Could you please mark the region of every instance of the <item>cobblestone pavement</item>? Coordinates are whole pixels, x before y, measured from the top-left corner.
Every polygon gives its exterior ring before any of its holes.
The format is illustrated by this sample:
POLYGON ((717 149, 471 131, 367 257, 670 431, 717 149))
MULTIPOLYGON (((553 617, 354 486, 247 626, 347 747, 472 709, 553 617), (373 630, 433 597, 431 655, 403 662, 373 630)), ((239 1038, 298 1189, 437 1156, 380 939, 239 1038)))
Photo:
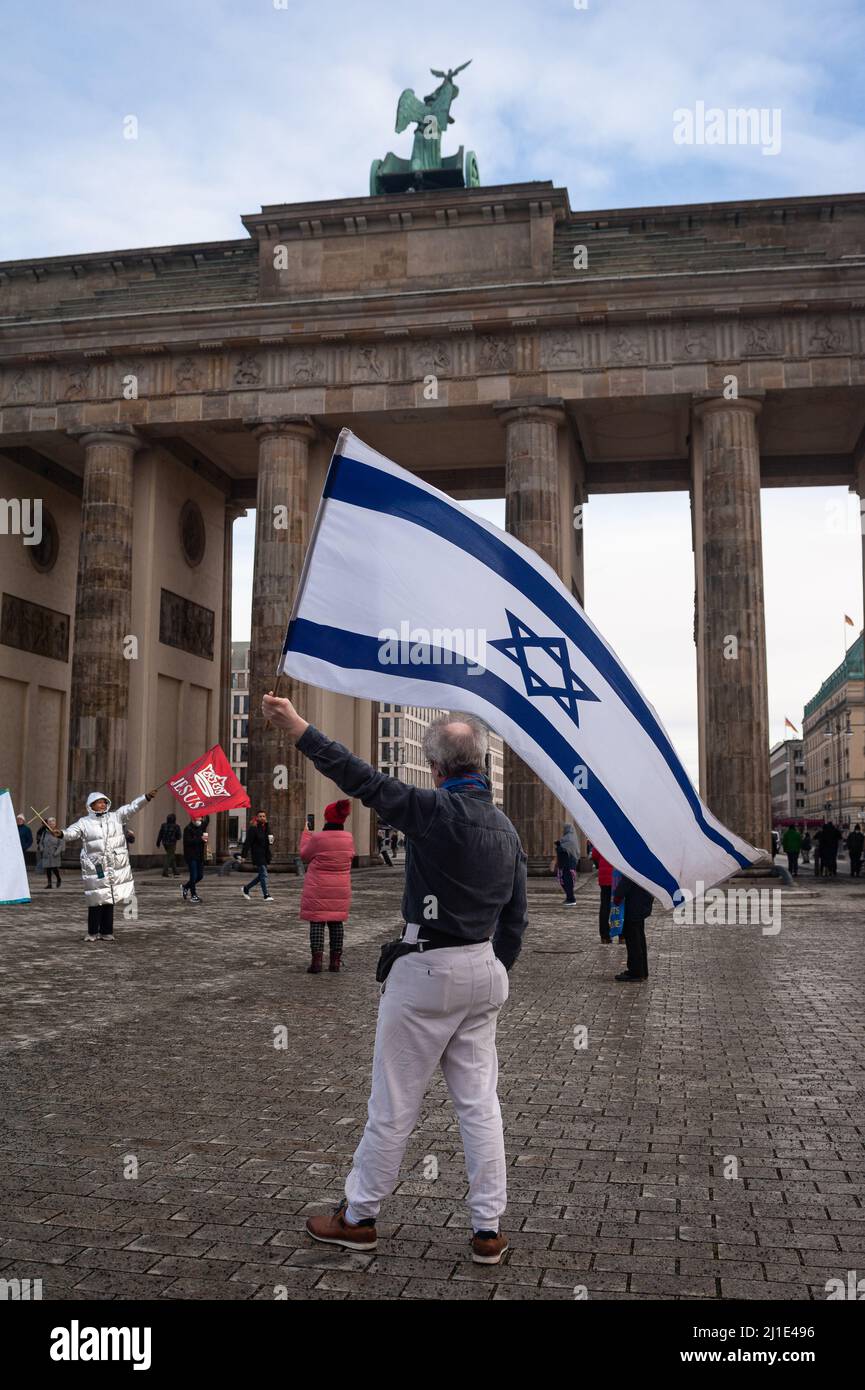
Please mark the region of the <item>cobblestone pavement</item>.
POLYGON ((756 926, 678 926, 658 909, 649 926, 651 980, 642 986, 613 983, 625 951, 597 939, 597 885, 583 881, 576 910, 564 911, 552 880, 530 885, 531 926, 499 1026, 501 1089, 510 1172, 509 1259, 502 1267, 474 1267, 468 1256, 465 1169, 455 1119, 441 1078, 433 1082, 398 1187, 384 1212, 375 1256, 315 1246, 302 1234, 305 1217, 335 1205, 364 1121, 378 991, 372 976, 380 942, 395 935, 402 874, 382 868, 357 873, 344 973, 310 978, 295 878, 274 878, 275 905, 242 902, 239 876, 207 875, 199 908, 182 904, 178 884, 150 872, 137 874, 139 922, 122 925, 116 946, 83 944, 83 898, 74 873, 48 894, 34 875, 32 907, 0 910, 0 1099, 2 1103, 0 1278, 42 1278, 44 1299, 200 1298, 237 1299, 573 1299, 582 1285, 591 1299, 826 1298, 826 1279, 865 1269, 865 1192, 862 985, 865 882, 803 879, 782 898, 782 930, 767 936, 756 926))

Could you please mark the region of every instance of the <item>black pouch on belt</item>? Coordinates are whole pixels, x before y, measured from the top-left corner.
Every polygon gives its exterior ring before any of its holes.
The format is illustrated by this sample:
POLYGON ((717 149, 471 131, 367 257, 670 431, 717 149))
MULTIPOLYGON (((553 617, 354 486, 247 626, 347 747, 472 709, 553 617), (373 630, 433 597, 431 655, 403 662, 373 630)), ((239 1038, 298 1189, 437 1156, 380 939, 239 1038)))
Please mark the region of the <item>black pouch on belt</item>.
POLYGON ((395 961, 404 955, 416 951, 417 947, 401 940, 384 943, 381 949, 377 965, 375 978, 378 983, 384 983, 395 961))

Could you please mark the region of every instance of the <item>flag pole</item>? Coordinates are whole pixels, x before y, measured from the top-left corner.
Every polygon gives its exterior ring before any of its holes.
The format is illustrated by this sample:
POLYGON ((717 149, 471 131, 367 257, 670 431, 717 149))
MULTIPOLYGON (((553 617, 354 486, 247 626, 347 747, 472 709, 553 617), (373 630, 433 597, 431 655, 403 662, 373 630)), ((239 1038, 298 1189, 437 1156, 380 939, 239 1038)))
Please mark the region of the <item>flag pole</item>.
MULTIPOLYGON (((32 805, 31 804, 31 808, 39 818, 42 822, 45 827, 50 830, 50 828, 44 818, 40 812, 36 811, 36 808, 32 807, 32 805)), ((56 832, 51 831, 52 835, 56 832)))
MULTIPOLYGON (((348 436, 351 432, 344 427, 340 432, 332 455, 315 516, 286 630, 287 638, 302 598, 305 587, 314 546, 323 517, 329 481, 341 454, 340 446, 344 436, 348 436)), ((285 654, 283 650, 280 655, 280 664, 273 690, 273 695, 278 696, 283 676, 282 661, 285 654)), ((267 718, 264 728, 269 729, 272 723, 267 718)))
MULTIPOLYGON (((38 811, 34 808, 31 805, 31 810, 35 811, 35 816, 38 816, 41 820, 42 818, 42 813, 38 811)), ((29 818, 29 819, 27 823, 29 824, 34 818, 34 817, 29 818)), ((48 809, 47 805, 43 810, 43 811, 47 809, 48 809)), ((43 819, 43 824, 45 823, 43 819)))

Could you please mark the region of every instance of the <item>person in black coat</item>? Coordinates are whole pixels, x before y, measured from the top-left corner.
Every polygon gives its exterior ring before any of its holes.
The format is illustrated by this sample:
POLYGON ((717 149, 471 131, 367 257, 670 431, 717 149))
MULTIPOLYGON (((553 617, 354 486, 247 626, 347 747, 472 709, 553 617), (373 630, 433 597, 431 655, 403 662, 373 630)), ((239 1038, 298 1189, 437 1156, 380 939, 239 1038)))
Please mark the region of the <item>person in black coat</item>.
POLYGON ((16 819, 18 832, 22 851, 25 855, 31 848, 33 844, 33 834, 23 815, 19 814, 16 819))
POLYGON ((857 822, 853 829, 849 833, 847 839, 847 847, 850 858, 850 876, 861 877, 861 866, 865 839, 860 826, 857 822))
POLYGON ((648 979, 647 947, 645 931, 645 922, 652 912, 654 900, 649 892, 623 875, 614 891, 613 900, 616 905, 624 903, 623 937, 627 948, 627 966, 625 971, 615 976, 618 982, 633 982, 648 979))
POLYGON ((265 902, 274 902, 269 890, 267 867, 271 861, 271 837, 269 833, 267 814, 261 810, 249 825, 241 851, 243 858, 250 858, 256 869, 255 877, 241 889, 245 898, 249 902, 250 892, 253 887, 260 885, 263 897, 265 902))
POLYGON ((197 903, 201 901, 197 891, 197 884, 203 876, 203 866, 206 852, 208 817, 203 818, 199 817, 189 822, 183 830, 183 853, 189 872, 189 878, 182 886, 182 899, 197 903))
POLYGON ((820 832, 820 841, 821 857, 824 873, 830 876, 835 876, 837 872, 837 860, 838 846, 841 839, 841 833, 832 821, 827 821, 823 826, 820 832))
POLYGON ((156 843, 157 848, 163 847, 165 858, 162 873, 164 877, 177 876, 176 857, 177 842, 181 839, 181 830, 176 821, 176 816, 170 813, 160 827, 156 843))

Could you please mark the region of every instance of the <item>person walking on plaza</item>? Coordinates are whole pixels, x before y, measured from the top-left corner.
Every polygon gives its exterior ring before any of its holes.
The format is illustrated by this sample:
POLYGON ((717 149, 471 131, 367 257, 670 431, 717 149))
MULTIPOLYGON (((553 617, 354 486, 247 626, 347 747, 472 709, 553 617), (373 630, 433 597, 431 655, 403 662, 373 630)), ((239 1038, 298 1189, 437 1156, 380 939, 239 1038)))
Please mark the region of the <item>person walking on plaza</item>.
POLYGON ((56 818, 50 816, 37 832, 36 840, 38 857, 37 867, 41 867, 46 873, 46 889, 52 889, 52 874, 56 879, 56 887, 61 887, 60 867, 62 860, 62 840, 59 836, 56 818))
POLYGON ((203 868, 206 851, 208 817, 199 817, 190 821, 183 829, 183 855, 189 872, 187 881, 181 885, 183 901, 190 901, 197 904, 201 902, 197 889, 197 885, 203 877, 203 868))
POLYGON ((177 876, 178 872, 176 865, 176 848, 182 832, 177 824, 175 814, 169 813, 159 829, 156 844, 157 849, 162 847, 164 854, 162 877, 177 876))
POLYGON ((314 974, 321 973, 323 968, 324 932, 327 922, 329 943, 329 972, 340 971, 344 937, 344 924, 348 917, 351 900, 351 865, 356 852, 352 834, 344 828, 351 811, 350 800, 340 800, 325 807, 325 823, 322 831, 316 832, 305 829, 301 836, 299 852, 307 871, 304 876, 299 917, 310 924, 311 963, 306 973, 314 974))
POLYGON ((91 944, 99 940, 114 942, 113 922, 115 905, 129 901, 134 896, 134 885, 125 833, 126 821, 157 794, 150 790, 112 813, 110 799, 102 792, 94 791, 87 798, 87 814, 62 831, 53 832, 60 842, 69 844, 81 841, 80 863, 88 912, 88 931, 85 940, 91 944))
POLYGON ((262 700, 262 714, 294 740, 299 751, 348 796, 355 796, 407 837, 402 940, 383 947, 377 978, 382 982, 367 1123, 345 1185, 345 1199, 333 1215, 313 1216, 306 1223, 307 1232, 318 1241, 371 1252, 377 1245, 376 1219, 382 1203, 396 1187, 405 1151, 432 1075, 440 1065, 458 1116, 465 1153, 472 1223, 471 1256, 475 1263, 498 1264, 509 1244, 499 1225, 506 1205, 506 1165, 501 1114, 497 1094, 496 1018, 508 995, 508 973, 518 956, 526 923, 526 858, 514 826, 493 803, 491 784, 483 771, 489 732, 475 716, 455 713, 434 719, 424 733, 423 747, 435 788, 417 788, 381 773, 305 721, 289 701, 268 694, 262 700))
POLYGON ((249 903, 251 889, 259 885, 265 902, 273 902, 274 898, 269 894, 268 867, 272 857, 271 844, 272 838, 269 833, 267 813, 261 810, 248 826, 241 852, 244 859, 251 859, 257 873, 242 889, 243 896, 249 903))
POLYGON ((847 847, 850 858, 850 874, 854 877, 860 877, 863 852, 863 846, 865 846, 865 840, 859 822, 854 827, 849 833, 847 839, 847 847))
POLYGON ((565 895, 563 906, 576 906, 576 899, 574 894, 575 876, 578 868, 580 851, 577 838, 571 823, 565 823, 562 836, 555 843, 555 868, 565 895))
POLYGON ((654 900, 650 893, 623 875, 616 887, 613 899, 616 905, 624 902, 623 938, 627 947, 627 965, 625 971, 614 976, 617 982, 636 982, 648 979, 647 945, 645 931, 645 921, 652 912, 654 900))
POLYGON ((611 901, 613 867, 600 853, 594 846, 591 851, 591 856, 597 866, 600 891, 599 921, 599 934, 602 942, 610 944, 612 939, 610 933, 609 920, 611 901))
POLYGON ((796 827, 791 825, 786 828, 782 838, 782 846, 787 855, 789 872, 794 877, 798 876, 798 868, 799 854, 802 844, 802 835, 796 827))
POLYGON ((803 864, 810 864, 810 855, 812 847, 812 838, 809 831, 806 829, 802 837, 801 854, 801 859, 803 864))
POLYGON ((813 838, 814 863, 813 872, 815 878, 822 877, 822 843, 821 839, 822 831, 822 827, 815 831, 813 838))
POLYGON ((19 837, 22 851, 25 855, 31 848, 33 844, 33 834, 23 815, 18 813, 16 819, 19 837))

